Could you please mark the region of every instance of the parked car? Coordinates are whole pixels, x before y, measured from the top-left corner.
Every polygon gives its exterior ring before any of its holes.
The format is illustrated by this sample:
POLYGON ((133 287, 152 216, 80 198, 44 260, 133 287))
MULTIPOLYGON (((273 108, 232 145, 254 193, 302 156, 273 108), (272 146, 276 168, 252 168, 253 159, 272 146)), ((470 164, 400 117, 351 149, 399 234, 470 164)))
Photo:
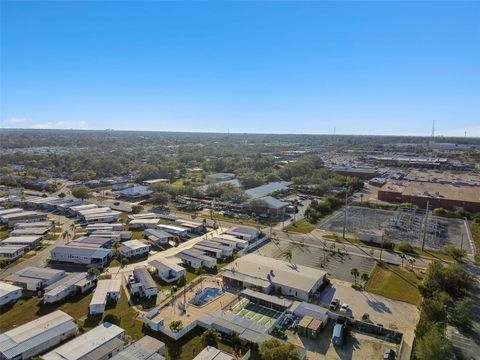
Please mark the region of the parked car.
POLYGON ((349 308, 349 305, 345 303, 341 305, 340 311, 340 315, 344 315, 344 317, 347 313, 349 308))
POLYGON ((332 310, 335 311, 338 307, 340 303, 340 300, 338 299, 333 299, 331 302, 329 307, 331 311, 332 310))

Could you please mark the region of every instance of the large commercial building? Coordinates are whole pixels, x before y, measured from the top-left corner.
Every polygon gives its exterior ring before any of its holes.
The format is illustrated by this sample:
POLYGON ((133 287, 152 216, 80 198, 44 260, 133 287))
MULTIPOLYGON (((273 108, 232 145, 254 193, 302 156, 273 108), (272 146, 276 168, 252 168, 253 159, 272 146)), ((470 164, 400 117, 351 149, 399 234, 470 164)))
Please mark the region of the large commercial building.
POLYGON ((480 187, 476 186, 449 184, 409 181, 400 185, 388 183, 378 190, 378 200, 390 202, 406 202, 415 204, 422 208, 426 208, 428 202, 430 208, 442 208, 451 209, 460 208, 466 211, 474 213, 480 211, 480 187))
POLYGON ((120 352, 125 347, 125 335, 123 329, 111 323, 105 322, 100 325, 49 352, 41 357, 44 360, 78 360, 82 359, 89 360, 99 360, 108 359, 120 352))
POLYGON ((77 333, 77 326, 71 316, 59 310, 57 310, 30 322, 15 328, 0 335, 0 358, 9 360, 26 359, 36 356, 54 347, 77 333))
POLYGON ((243 288, 249 288, 253 286, 260 288, 262 292, 269 293, 275 290, 287 296, 291 296, 308 302, 311 297, 320 287, 323 284, 326 273, 325 271, 300 265, 294 264, 284 261, 258 255, 252 253, 239 258, 222 269, 221 274, 223 281, 227 284, 243 288))

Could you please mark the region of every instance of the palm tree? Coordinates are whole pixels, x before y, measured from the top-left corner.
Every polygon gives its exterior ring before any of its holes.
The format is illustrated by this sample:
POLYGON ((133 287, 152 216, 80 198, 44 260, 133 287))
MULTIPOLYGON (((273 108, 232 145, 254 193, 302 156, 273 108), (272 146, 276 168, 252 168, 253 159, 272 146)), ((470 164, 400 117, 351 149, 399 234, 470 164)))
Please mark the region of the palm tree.
POLYGON ((403 253, 399 255, 401 258, 401 265, 403 268, 404 260, 406 260, 407 256, 403 253))
POLYGON ((293 255, 291 250, 287 250, 281 255, 285 258, 290 262, 291 262, 293 255))
POLYGON ((69 230, 65 230, 64 232, 63 230, 62 237, 63 240, 67 239, 67 244, 68 242, 70 237, 70 233, 67 231, 69 230))
POLYGON ((369 275, 367 273, 363 273, 361 276, 361 280, 365 283, 368 282, 369 278, 369 275))
POLYGON ((75 237, 75 232, 76 230, 75 225, 73 222, 70 226, 70 230, 73 234, 72 237, 75 237))
POLYGON ((354 276, 355 286, 357 285, 357 278, 360 274, 358 269, 356 268, 352 268, 351 271, 351 275, 354 276))
POLYGON ((412 257, 410 257, 409 259, 408 257, 408 262, 409 262, 411 266, 411 270, 413 271, 413 265, 416 261, 416 259, 412 257))

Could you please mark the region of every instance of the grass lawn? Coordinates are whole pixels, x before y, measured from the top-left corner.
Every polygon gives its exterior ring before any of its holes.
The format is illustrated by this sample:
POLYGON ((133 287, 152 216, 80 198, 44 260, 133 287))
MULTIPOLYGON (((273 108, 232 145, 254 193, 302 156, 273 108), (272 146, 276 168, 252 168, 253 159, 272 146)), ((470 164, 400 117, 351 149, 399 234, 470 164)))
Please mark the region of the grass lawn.
POLYGON ((308 220, 304 218, 285 227, 285 230, 292 232, 304 233, 305 234, 309 233, 315 229, 315 224, 311 224, 308 220))
POLYGON ((127 298, 122 289, 122 294, 120 299, 114 308, 112 307, 105 312, 103 317, 100 316, 92 319, 87 318, 89 304, 92 298, 92 291, 82 296, 72 299, 67 302, 53 305, 46 305, 42 303, 41 299, 35 297, 26 300, 20 299, 14 306, 9 309, 3 309, 0 318, 0 333, 9 330, 14 326, 19 326, 58 309, 64 311, 75 319, 78 325, 88 330, 101 323, 102 319, 108 314, 114 314, 120 318, 120 322, 119 326, 123 328, 127 334, 138 340, 142 335, 142 323, 135 319, 137 313, 128 306, 127 298))
POLYGON ((421 300, 418 286, 421 282, 417 275, 411 272, 396 266, 380 266, 377 264, 371 273, 370 278, 365 287, 366 291, 393 299, 402 301, 419 306, 421 300))
MULTIPOLYGON (((480 224, 473 221, 469 221, 468 223, 475 245, 477 249, 480 249, 480 224)), ((476 262, 479 266, 480 265, 480 255, 476 257, 476 262)))
MULTIPOLYGON (((204 348, 202 342, 201 335, 197 335, 185 343, 180 346, 170 346, 166 354, 166 358, 169 360, 190 360, 199 354, 204 348)), ((218 349, 228 353, 233 354, 233 348, 230 346, 222 342, 218 342, 218 349)))
POLYGON ((7 225, 4 225, 0 226, 0 239, 3 239, 8 237, 10 233, 10 231, 7 225))
POLYGON ((119 267, 121 265, 120 261, 117 260, 119 259, 113 258, 108 267, 119 267))

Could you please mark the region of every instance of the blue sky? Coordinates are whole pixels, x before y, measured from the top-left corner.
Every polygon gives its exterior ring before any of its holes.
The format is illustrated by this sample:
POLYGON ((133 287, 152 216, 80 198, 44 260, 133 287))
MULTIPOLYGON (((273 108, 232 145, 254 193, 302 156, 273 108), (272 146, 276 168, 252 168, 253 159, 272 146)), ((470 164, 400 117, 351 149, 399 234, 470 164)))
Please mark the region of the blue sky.
POLYGON ((146 130, 286 133, 332 133, 335 126, 337 134, 400 134, 429 135, 435 119, 437 134, 480 136, 480 2, 171 2, 49 2, 1 1, 1 72, 0 127, 120 129, 146 130))

